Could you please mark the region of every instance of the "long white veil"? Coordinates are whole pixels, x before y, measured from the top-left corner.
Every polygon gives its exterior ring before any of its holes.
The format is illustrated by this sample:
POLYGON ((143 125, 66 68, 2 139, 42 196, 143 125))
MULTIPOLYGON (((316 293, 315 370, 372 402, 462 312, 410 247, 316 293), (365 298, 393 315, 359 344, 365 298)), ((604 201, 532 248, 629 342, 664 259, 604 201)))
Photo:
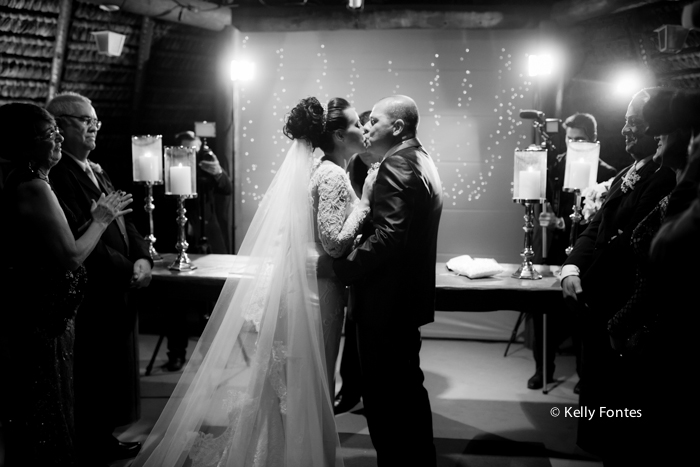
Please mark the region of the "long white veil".
POLYGON ((316 274, 317 255, 314 245, 312 212, 308 190, 313 151, 311 144, 304 139, 296 139, 293 143, 254 217, 209 321, 178 384, 133 466, 164 467, 284 466, 289 467, 338 467, 343 465, 327 379, 316 274))

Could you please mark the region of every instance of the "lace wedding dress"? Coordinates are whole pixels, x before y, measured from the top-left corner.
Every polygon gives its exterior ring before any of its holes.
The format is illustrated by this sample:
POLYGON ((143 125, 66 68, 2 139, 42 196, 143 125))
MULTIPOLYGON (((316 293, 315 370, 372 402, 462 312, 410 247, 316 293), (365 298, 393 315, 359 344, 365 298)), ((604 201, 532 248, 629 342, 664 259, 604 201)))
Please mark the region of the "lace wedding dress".
POLYGON ((285 160, 260 204, 211 317, 172 395, 133 466, 164 467, 277 467, 339 467, 343 465, 333 412, 327 372, 316 270, 318 251, 314 233, 316 226, 309 191, 314 149, 306 140, 294 140, 285 160))
MULTIPOLYGON (((312 200, 314 221, 314 238, 316 242, 316 251, 319 256, 327 254, 334 258, 341 257, 348 253, 370 210, 360 206, 347 174, 343 169, 334 163, 320 158, 314 163, 309 188, 310 195, 312 200)), ((319 274, 318 279, 319 296, 323 330, 327 377, 330 387, 334 389, 333 380, 344 318, 345 296, 345 286, 335 277, 325 277, 319 274)))

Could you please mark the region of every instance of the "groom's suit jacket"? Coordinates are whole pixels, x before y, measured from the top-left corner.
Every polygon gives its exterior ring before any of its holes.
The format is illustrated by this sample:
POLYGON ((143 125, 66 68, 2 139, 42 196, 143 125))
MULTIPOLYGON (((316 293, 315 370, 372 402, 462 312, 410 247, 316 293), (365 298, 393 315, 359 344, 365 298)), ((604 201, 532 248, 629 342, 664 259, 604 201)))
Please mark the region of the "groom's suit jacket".
MULTIPOLYGON (((148 249, 148 243, 129 220, 124 219, 120 225, 115 219, 107 228, 94 250, 85 261, 88 281, 84 300, 78 311, 76 320, 75 381, 76 403, 76 429, 84 419, 81 414, 92 410, 102 414, 104 423, 113 423, 116 427, 137 420, 140 407, 138 381, 138 356, 135 330, 136 324, 136 313, 134 307, 128 305, 128 294, 134 263, 137 259, 144 258, 151 261, 148 249), (86 368, 102 368, 92 375, 85 375, 86 368)), ((50 172, 50 179, 56 193, 78 218, 79 225, 86 225, 91 219, 90 211, 92 200, 97 200, 103 192, 108 193, 115 190, 106 172, 94 173, 100 187, 98 188, 73 158, 64 153, 62 159, 50 172)))
POLYGON ((347 285, 353 284, 351 291, 356 306, 353 317, 358 324, 382 327, 400 320, 420 327, 434 320, 436 248, 439 222, 442 209, 442 187, 435 164, 416 138, 406 141, 384 159, 378 171, 372 199, 372 228, 369 234, 365 234, 361 243, 347 258, 334 261, 333 268, 340 280, 347 285))

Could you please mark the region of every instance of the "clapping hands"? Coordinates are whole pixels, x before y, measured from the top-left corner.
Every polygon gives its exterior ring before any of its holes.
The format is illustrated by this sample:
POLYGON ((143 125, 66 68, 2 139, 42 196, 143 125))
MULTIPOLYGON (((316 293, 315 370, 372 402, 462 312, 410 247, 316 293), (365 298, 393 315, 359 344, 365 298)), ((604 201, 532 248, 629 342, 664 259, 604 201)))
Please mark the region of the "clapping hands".
POLYGON ((93 221, 98 223, 109 224, 116 218, 132 212, 132 209, 125 209, 133 200, 131 194, 120 191, 115 191, 107 195, 103 193, 97 201, 92 200, 91 213, 93 221))

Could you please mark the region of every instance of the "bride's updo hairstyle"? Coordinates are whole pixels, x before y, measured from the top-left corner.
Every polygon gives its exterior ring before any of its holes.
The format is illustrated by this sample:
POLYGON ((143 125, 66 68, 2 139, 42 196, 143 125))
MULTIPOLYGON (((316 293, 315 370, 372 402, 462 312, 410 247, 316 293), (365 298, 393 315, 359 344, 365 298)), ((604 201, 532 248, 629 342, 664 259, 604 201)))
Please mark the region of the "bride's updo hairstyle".
POLYGON ((308 97, 300 101, 291 111, 287 117, 287 120, 283 129, 284 134, 291 139, 296 139, 305 138, 311 143, 314 148, 319 147, 321 138, 324 128, 324 110, 320 102, 314 97, 308 97))
POLYGON ((345 130, 349 123, 343 111, 352 106, 345 98, 333 98, 328 103, 328 112, 324 115, 323 107, 315 97, 310 97, 302 100, 293 108, 288 117, 283 132, 288 137, 293 139, 302 138, 308 139, 314 148, 318 147, 325 153, 331 153, 334 148, 333 135, 336 130, 345 130))

